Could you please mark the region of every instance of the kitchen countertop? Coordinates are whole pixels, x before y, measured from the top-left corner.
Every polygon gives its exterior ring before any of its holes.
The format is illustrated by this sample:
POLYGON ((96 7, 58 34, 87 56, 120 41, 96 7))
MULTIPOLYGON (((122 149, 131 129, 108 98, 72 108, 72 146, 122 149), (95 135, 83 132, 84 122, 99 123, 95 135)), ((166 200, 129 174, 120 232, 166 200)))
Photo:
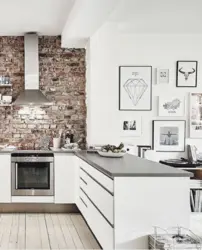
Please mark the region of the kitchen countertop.
POLYGON ((192 177, 193 175, 192 173, 178 169, 168 166, 155 162, 140 158, 136 156, 128 154, 121 158, 110 158, 102 157, 95 153, 84 151, 75 151, 71 150, 69 151, 65 151, 61 149, 61 150, 14 150, 0 150, 0 154, 11 153, 52 153, 56 154, 59 153, 74 154, 83 160, 97 169, 101 172, 109 177, 109 178, 114 179, 114 177, 173 177, 192 177))
POLYGON ((144 159, 133 155, 127 154, 121 158, 108 158, 99 156, 97 153, 89 153, 83 151, 75 153, 77 156, 103 173, 112 179, 115 177, 192 177, 193 175, 192 173, 171 167, 155 162, 144 159))
POLYGON ((73 154, 77 151, 73 150, 70 150, 66 151, 61 149, 59 150, 8 150, 4 149, 6 150, 0 150, 0 154, 11 153, 11 154, 14 153, 22 153, 20 154, 25 153, 55 153, 53 154, 58 153, 73 153, 73 154))

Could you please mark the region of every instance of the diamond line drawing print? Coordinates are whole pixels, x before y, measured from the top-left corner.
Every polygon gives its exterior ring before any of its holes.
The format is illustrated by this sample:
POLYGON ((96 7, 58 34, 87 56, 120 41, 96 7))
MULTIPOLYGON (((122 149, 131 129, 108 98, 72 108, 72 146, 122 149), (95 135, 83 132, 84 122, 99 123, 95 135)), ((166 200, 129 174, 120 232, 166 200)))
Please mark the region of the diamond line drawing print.
POLYGON ((148 88, 148 84, 141 78, 130 78, 125 82, 123 86, 128 95, 132 102, 134 106, 136 106, 140 100, 147 89, 148 88))

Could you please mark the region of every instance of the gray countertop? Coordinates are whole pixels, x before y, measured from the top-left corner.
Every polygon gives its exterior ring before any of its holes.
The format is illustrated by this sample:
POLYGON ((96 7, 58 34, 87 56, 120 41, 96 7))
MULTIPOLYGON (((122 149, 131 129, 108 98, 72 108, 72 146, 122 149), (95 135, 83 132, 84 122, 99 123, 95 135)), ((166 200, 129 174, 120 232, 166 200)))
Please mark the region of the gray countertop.
POLYGON ((99 156, 97 153, 87 153, 87 151, 76 151, 69 150, 71 151, 58 150, 54 151, 50 150, 9 150, 0 150, 0 154, 11 153, 51 153, 51 152, 55 154, 59 153, 74 154, 106 175, 112 179, 115 177, 174 177, 192 177, 193 175, 192 173, 161 164, 159 163, 143 159, 133 155, 127 154, 122 158, 108 158, 99 156))
POLYGON ((133 155, 127 154, 122 158, 107 158, 99 156, 97 153, 88 153, 83 151, 76 153, 77 156, 103 173, 109 177, 113 179, 115 177, 192 177, 193 175, 192 173, 171 167, 155 162, 144 159, 138 157, 133 155))
POLYGON ((16 153, 22 153, 20 154, 25 153, 55 153, 53 154, 58 153, 73 153, 74 155, 75 151, 73 150, 68 150, 68 151, 60 149, 58 150, 8 150, 4 149, 6 150, 0 150, 0 154, 11 153, 9 154, 16 153))

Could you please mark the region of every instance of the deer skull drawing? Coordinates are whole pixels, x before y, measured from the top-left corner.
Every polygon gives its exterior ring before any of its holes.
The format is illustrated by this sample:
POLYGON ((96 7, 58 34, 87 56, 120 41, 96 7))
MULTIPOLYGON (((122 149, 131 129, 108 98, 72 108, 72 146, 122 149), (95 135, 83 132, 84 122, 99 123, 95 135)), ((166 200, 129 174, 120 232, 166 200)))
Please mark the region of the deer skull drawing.
POLYGON ((180 73, 184 75, 186 82, 188 79, 190 74, 191 74, 195 73, 195 69, 193 68, 192 67, 192 71, 190 71, 186 72, 181 69, 183 69, 182 66, 179 70, 180 73))

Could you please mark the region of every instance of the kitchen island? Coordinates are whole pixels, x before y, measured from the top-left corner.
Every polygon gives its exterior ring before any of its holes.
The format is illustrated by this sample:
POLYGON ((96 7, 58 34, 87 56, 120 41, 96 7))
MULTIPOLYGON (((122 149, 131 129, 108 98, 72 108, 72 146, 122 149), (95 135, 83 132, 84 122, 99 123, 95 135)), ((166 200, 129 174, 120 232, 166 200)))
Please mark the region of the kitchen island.
MULTIPOLYGON (((98 229, 98 234, 104 243, 103 248, 128 249, 148 249, 148 239, 147 235, 154 232, 154 226, 156 226, 164 228, 178 226, 178 225, 189 228, 190 207, 189 200, 189 180, 192 174, 187 172, 134 156, 128 154, 121 158, 107 158, 101 157, 97 154, 90 154, 85 152, 81 152, 76 154, 82 161, 79 160, 80 174, 86 183, 90 180, 89 175, 96 182, 100 183, 110 194, 105 196, 103 191, 99 194, 95 190, 95 186, 81 183, 81 190, 87 197, 86 203, 91 202, 95 205, 99 203, 98 208, 103 216, 113 229, 111 234, 114 240, 111 243, 109 238, 110 232, 110 227, 104 227, 99 231, 98 229), (95 169, 108 178, 104 183, 100 176, 92 176, 95 169), (88 174, 83 176, 83 172, 88 174), (88 191, 92 188, 94 191, 88 191), (110 213, 110 209, 114 210, 110 213)), ((84 216, 88 222, 94 226, 93 219, 88 211, 84 211, 84 216)))
MULTIPOLYGON (((191 173, 126 154, 123 158, 105 158, 100 156, 96 153, 88 153, 85 151, 74 152, 56 151, 57 152, 46 151, 54 154, 54 194, 52 197, 22 196, 12 196, 10 186, 11 167, 10 165, 12 153, 24 154, 28 151, 15 151, 10 152, 0 151, 0 168, 1 172, 0 181, 1 188, 0 197, 0 203, 34 203, 76 204, 91 229, 101 245, 105 249, 148 249, 147 235, 153 233, 153 227, 157 226, 165 228, 169 227, 178 226, 189 227, 190 208, 189 199, 189 184, 191 173)), ((40 153, 45 151, 37 151, 33 150, 28 153, 40 153)))

